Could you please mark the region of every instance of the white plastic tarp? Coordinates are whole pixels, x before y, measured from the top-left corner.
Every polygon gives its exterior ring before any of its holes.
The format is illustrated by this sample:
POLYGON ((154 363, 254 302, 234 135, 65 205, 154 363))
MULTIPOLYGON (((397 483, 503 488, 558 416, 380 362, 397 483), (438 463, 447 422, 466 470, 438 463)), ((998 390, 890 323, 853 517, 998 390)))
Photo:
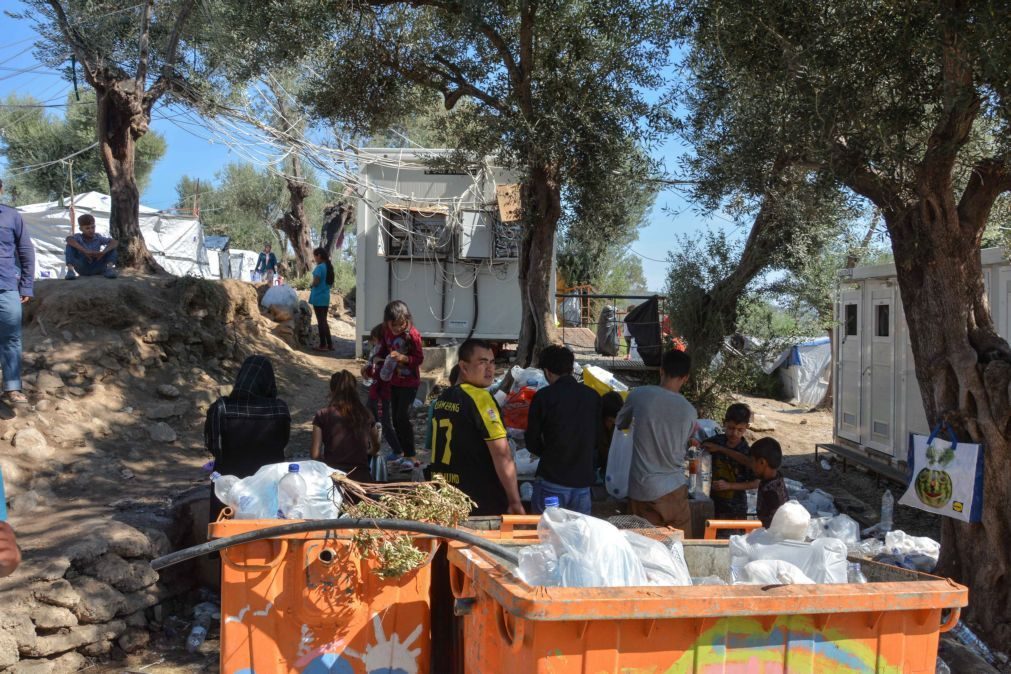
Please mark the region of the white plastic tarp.
MULTIPOLYGON (((146 244, 158 263, 170 273, 179 276, 188 275, 212 278, 201 224, 197 218, 162 213, 154 209, 140 205, 140 226, 146 244)), ((62 278, 66 271, 64 251, 66 247, 65 239, 70 235, 70 209, 68 200, 62 207, 59 202, 48 202, 24 206, 19 209, 36 249, 36 278, 62 278)), ((109 196, 96 192, 90 192, 76 196, 74 202, 76 217, 88 212, 96 218, 96 232, 108 236, 111 202, 109 196)))
POLYGON ((797 344, 785 350, 765 371, 770 374, 778 369, 787 400, 792 403, 804 407, 813 407, 822 401, 828 389, 831 360, 831 343, 829 338, 825 337, 797 344))

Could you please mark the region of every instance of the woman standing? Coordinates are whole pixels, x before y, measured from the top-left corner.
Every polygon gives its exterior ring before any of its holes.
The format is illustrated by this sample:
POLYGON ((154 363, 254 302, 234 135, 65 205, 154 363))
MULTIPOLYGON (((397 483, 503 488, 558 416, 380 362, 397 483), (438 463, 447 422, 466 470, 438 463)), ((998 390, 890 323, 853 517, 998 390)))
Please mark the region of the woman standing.
POLYGON ((320 344, 314 349, 318 351, 335 351, 328 323, 328 310, 330 302, 331 291, 335 280, 335 272, 328 253, 321 247, 313 250, 313 254, 316 266, 312 273, 311 289, 308 302, 313 308, 318 325, 320 344))
POLYGON ((391 457, 400 460, 402 467, 409 468, 414 465, 415 449, 414 434, 410 419, 410 412, 420 384, 420 367, 424 358, 422 337, 413 324, 413 319, 407 304, 400 300, 394 300, 384 308, 384 330, 382 343, 374 356, 376 360, 391 357, 395 365, 390 374, 392 417, 403 457, 391 457))
MULTIPOLYGON (((249 357, 243 362, 230 395, 220 398, 208 409, 204 431, 206 448, 215 458, 215 470, 222 475, 232 475, 242 478, 252 475, 264 465, 283 462, 285 458, 284 451, 290 436, 291 418, 287 404, 277 397, 276 380, 270 359, 257 355, 249 357)), ((211 522, 215 520, 224 506, 211 494, 211 522)))
POLYGON ((310 455, 312 459, 322 461, 331 467, 347 474, 353 479, 360 482, 370 482, 369 457, 379 452, 380 434, 372 414, 361 402, 358 393, 357 380, 351 372, 343 370, 333 374, 330 380, 330 395, 327 407, 319 410, 314 417, 310 455))

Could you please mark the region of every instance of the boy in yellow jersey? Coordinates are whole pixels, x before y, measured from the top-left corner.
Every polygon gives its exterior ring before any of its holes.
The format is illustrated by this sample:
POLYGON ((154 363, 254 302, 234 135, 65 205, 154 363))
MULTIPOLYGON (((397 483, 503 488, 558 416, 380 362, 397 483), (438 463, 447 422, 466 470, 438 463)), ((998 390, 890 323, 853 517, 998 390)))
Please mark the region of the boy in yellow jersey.
POLYGON ((432 456, 429 468, 432 474, 441 474, 447 481, 460 489, 478 504, 471 515, 523 514, 514 464, 499 406, 486 389, 494 379, 494 356, 490 345, 482 340, 468 339, 461 345, 458 352, 460 383, 447 389, 436 402, 432 420, 432 456))

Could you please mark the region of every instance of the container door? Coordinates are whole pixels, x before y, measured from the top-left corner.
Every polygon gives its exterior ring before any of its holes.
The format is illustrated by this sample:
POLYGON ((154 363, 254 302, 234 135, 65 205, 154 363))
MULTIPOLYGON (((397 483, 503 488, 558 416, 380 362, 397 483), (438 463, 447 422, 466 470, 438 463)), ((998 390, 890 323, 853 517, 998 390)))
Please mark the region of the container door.
POLYGON ((836 370, 838 389, 837 433, 840 437, 860 443, 860 403, 862 360, 861 337, 861 293, 859 289, 842 291, 839 310, 839 333, 838 359, 836 370))
POLYGON ((895 412, 895 324, 895 295, 894 288, 882 283, 871 286, 871 303, 869 315, 870 340, 865 337, 869 352, 868 365, 864 370, 869 397, 866 423, 863 428, 865 445, 892 456, 895 450, 892 437, 895 412))

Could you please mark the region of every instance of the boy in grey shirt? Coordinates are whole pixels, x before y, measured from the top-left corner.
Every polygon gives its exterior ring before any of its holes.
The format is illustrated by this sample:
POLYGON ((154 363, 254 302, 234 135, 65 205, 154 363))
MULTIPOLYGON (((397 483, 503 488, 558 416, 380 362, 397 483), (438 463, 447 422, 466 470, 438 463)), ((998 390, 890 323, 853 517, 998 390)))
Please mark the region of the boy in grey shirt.
POLYGON ((688 532, 690 527, 690 513, 685 468, 686 449, 697 419, 696 409, 679 393, 689 376, 691 358, 683 351, 671 350, 662 358, 660 386, 647 386, 634 389, 629 395, 617 418, 617 428, 626 429, 634 423, 633 450, 628 489, 631 514, 642 517, 657 526, 670 526, 688 532))

